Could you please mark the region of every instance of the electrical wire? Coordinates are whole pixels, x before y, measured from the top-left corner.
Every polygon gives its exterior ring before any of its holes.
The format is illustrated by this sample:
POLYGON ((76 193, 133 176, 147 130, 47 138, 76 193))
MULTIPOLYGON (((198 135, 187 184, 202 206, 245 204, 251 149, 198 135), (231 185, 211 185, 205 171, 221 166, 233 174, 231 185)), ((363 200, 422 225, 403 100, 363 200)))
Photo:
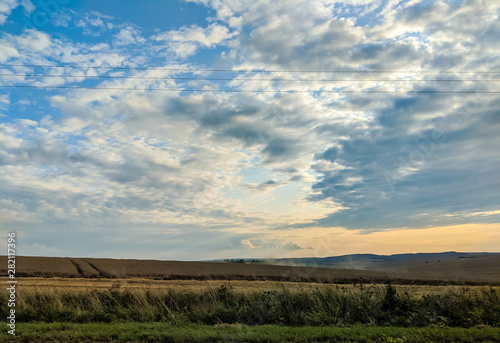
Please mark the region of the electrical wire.
POLYGON ((117 67, 95 66, 71 65, 53 65, 31 64, 4 64, 0 63, 0 66, 5 67, 27 67, 50 68, 61 68, 84 69, 96 69, 119 70, 156 70, 171 71, 196 72, 221 72, 244 73, 419 73, 442 74, 500 74, 500 71, 476 71, 428 70, 427 71, 423 70, 406 71, 402 70, 369 70, 363 69, 341 70, 279 70, 251 69, 207 69, 185 68, 176 68, 156 67, 152 66, 146 67, 117 67))
POLYGON ((255 81, 292 82, 500 82, 500 79, 340 79, 287 79, 265 78, 215 78, 193 77, 164 77, 142 76, 123 76, 101 75, 94 75, 90 76, 82 75, 45 74, 0 74, 0 77, 50 77, 73 78, 104 79, 134 79, 157 80, 183 80, 212 81, 255 81))
POLYGON ((0 88, 25 88, 48 89, 76 89, 99 90, 114 90, 137 91, 160 91, 183 92, 202 92, 225 93, 312 93, 316 92, 327 93, 372 93, 395 94, 500 94, 500 91, 442 91, 436 90, 406 91, 365 90, 231 90, 209 89, 191 89, 169 88, 142 88, 120 87, 96 87, 74 86, 43 86, 17 85, 0 85, 0 88))

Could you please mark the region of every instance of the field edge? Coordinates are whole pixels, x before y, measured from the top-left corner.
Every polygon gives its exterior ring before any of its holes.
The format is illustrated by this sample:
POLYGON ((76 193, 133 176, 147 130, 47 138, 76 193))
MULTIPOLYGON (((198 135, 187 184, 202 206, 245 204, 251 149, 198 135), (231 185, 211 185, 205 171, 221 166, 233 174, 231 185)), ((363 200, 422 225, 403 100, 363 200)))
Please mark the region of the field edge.
POLYGON ((171 324, 153 323, 121 322, 108 324, 100 323, 76 324, 72 323, 19 323, 16 327, 16 336, 9 335, 5 329, 0 334, 0 340, 14 342, 159 342, 277 342, 363 342, 367 343, 378 342, 500 342, 500 328, 488 327, 465 328, 433 327, 417 328, 356 326, 348 327, 333 327, 329 326, 315 327, 294 327, 271 325, 256 326, 234 325, 209 325, 193 324, 176 326, 171 324))

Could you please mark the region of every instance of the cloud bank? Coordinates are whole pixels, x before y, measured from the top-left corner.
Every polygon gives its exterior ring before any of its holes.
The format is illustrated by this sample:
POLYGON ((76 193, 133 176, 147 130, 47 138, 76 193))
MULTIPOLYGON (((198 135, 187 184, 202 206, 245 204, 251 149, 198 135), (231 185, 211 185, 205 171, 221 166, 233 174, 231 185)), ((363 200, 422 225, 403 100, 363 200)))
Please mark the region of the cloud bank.
MULTIPOLYGON (((367 2, 296 1, 283 3, 208 0, 193 2, 209 13, 194 23, 148 30, 146 22, 123 20, 114 11, 78 13, 67 7, 54 14, 52 29, 5 30, 0 41, 0 63, 19 66, 0 66, 3 86, 89 87, 72 89, 41 89, 3 88, 0 98, 0 206, 4 230, 15 229, 37 254, 178 259, 303 256, 374 251, 376 245, 354 243, 378 232, 412 232, 418 229, 431 230, 436 237, 448 227, 493 227, 499 223, 500 183, 495 173, 500 167, 500 103, 495 72, 500 70, 499 4, 489 1, 387 1, 367 2), (338 235, 345 246, 325 250, 317 234, 332 242, 338 235), (350 70, 380 71, 376 73, 345 73, 350 70), (237 92, 211 92, 219 89, 237 92), (152 88, 170 91, 146 91, 152 88)), ((0 26, 22 14, 14 1, 0 7, 0 26)), ((421 241, 409 250, 422 251, 428 248, 421 241)), ((476 242, 469 249, 481 249, 485 242, 476 242)), ((403 243, 404 235, 393 234, 403 243)), ((396 252, 389 243, 387 253, 396 252)), ((440 242, 435 249, 446 249, 440 242)))

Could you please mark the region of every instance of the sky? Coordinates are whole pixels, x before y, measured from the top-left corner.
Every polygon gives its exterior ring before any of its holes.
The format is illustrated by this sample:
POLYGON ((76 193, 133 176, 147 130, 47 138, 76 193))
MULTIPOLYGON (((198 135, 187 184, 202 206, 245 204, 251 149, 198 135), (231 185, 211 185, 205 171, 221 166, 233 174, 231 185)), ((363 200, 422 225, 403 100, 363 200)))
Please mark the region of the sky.
POLYGON ((500 2, 485 0, 377 0, 295 0, 283 1, 253 0, 125 1, 111 0, 1 0, 0 5, 0 222, 4 249, 8 232, 16 231, 18 255, 191 260, 235 258, 321 257, 357 253, 385 254, 447 251, 500 252, 500 2))

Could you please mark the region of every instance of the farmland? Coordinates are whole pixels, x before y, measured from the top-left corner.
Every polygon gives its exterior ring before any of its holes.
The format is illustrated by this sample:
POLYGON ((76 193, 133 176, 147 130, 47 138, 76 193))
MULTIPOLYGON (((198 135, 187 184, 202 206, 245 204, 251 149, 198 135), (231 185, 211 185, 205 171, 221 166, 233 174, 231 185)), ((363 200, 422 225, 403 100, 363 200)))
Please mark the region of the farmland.
MULTIPOLYGON (((325 281, 334 281, 349 280, 365 276, 369 279, 383 280, 387 276, 387 272, 369 271, 362 271, 346 269, 316 268, 306 267, 308 268, 271 265, 264 265, 229 263, 140 260, 99 259, 85 258, 21 257, 17 257, 17 267, 16 272, 18 276, 66 277, 103 278, 120 278, 139 277, 157 279, 196 279, 200 280, 217 279, 268 280, 305 281, 310 280, 325 281)), ((0 262, 2 269, 6 264, 6 258, 2 255, 0 262)), ((4 274, 7 270, 0 270, 4 274)))
MULTIPOLYGON (((14 341, 121 342, 234 342, 238 341, 261 342, 381 342, 492 342, 500 340, 500 288, 496 274, 496 260, 491 257, 481 261, 491 263, 480 269, 482 277, 476 282, 455 270, 453 278, 439 276, 435 269, 440 265, 447 266, 448 277, 454 261, 434 265, 423 278, 396 270, 365 270, 282 266, 238 263, 159 261, 18 257, 16 264, 18 273, 16 315, 18 326, 14 341)), ((7 290, 0 291, 1 316, 7 317, 7 290)), ((7 340, 5 329, 0 335, 0 339, 7 340)), ((0 281, 6 284, 7 278, 3 277, 0 281)))
MULTIPOLYGON (((470 284, 500 284, 500 253, 495 255, 464 259, 458 258, 443 260, 418 260, 395 264, 373 264, 367 269, 337 268, 274 265, 243 263, 201 262, 144 260, 79 258, 31 257, 17 257, 16 275, 23 277, 58 277, 81 278, 141 278, 171 280, 247 280, 280 281, 318 282, 337 283, 369 282, 383 283, 388 277, 393 283, 406 284, 450 285, 470 284)), ((0 273, 5 274, 7 265, 5 256, 0 256, 0 273)))
MULTIPOLYGON (((285 288, 291 292, 306 292, 315 289, 334 289, 343 293, 366 289, 376 290, 385 289, 385 284, 379 283, 336 284, 311 282, 295 282, 250 280, 158 280, 142 278, 117 278, 113 279, 105 278, 57 278, 24 277, 19 280, 18 288, 25 293, 36 292, 42 293, 47 292, 81 293, 89 290, 106 291, 111 289, 125 291, 186 291, 201 292, 209 290, 215 290, 224 287, 236 293, 244 293, 250 291, 267 292, 285 288)), ((476 293, 483 289, 487 286, 441 285, 423 285, 419 284, 403 285, 394 284, 393 286, 401 293, 406 292, 414 296, 433 295, 443 295, 449 292, 458 292, 466 289, 470 292, 476 293)), ((1 277, 0 282, 6 283, 7 278, 1 277)), ((500 290, 500 286, 491 286, 491 288, 500 290)))

